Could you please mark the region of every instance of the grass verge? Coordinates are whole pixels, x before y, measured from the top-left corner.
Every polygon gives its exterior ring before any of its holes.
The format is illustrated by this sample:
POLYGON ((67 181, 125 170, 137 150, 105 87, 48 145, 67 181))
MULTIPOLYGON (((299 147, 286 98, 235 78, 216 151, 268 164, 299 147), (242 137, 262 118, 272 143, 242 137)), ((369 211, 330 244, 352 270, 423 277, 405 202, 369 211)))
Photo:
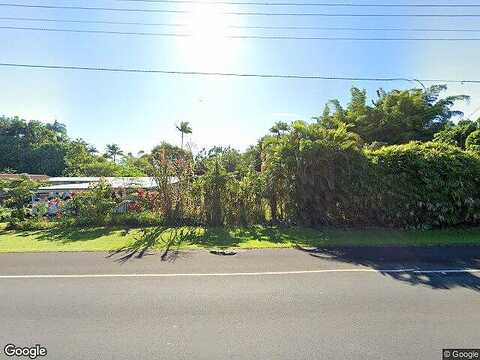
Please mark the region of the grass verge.
POLYGON ((285 228, 254 226, 246 228, 208 228, 200 227, 178 228, 157 228, 129 229, 100 227, 80 229, 64 229, 56 228, 47 230, 31 231, 8 231, 0 224, 0 252, 78 251, 110 251, 125 248, 144 248, 160 250, 172 245, 177 249, 228 248, 286 248, 298 245, 306 247, 361 246, 443 246, 480 245, 480 228, 452 229, 421 231, 400 231, 380 229, 368 230, 317 230, 306 228, 285 228))

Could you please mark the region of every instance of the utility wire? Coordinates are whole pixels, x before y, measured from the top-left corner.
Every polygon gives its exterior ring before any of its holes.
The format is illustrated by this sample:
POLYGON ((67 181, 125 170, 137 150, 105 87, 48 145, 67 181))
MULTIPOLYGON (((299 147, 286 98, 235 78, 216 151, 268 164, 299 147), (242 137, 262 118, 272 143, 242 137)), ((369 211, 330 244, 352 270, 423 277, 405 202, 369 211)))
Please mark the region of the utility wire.
POLYGON ((480 80, 464 80, 442 79, 422 79, 398 77, 345 77, 331 76, 309 75, 266 74, 252 73, 219 72, 185 71, 130 68, 95 67, 77 66, 49 65, 23 64, 19 63, 0 63, 0 66, 7 67, 23 68, 42 69, 67 70, 78 70, 91 71, 114 72, 139 73, 174 75, 188 75, 211 76, 246 77, 247 78, 268 78, 291 79, 326 80, 353 81, 391 82, 406 81, 410 82, 414 81, 440 83, 454 83, 463 84, 467 83, 474 84, 480 84, 480 80))
MULTIPOLYGON (((480 17, 480 14, 357 14, 317 13, 282 13, 260 12, 239 12, 235 11, 231 12, 218 12, 218 14, 227 15, 265 16, 307 16, 330 17, 430 17, 453 18, 467 18, 480 17)), ((120 8, 102 7, 65 6, 43 5, 17 4, 0 3, 0 6, 6 7, 29 8, 56 9, 81 10, 104 11, 132 12, 155 13, 174 13, 189 14, 194 12, 187 10, 157 9, 120 8)))
MULTIPOLYGON (((231 25, 227 25, 226 28, 239 29, 253 29, 276 30, 316 30, 339 31, 391 31, 424 32, 480 32, 480 29, 464 29, 460 28, 452 29, 430 28, 377 28, 373 27, 369 28, 361 27, 336 27, 302 26, 253 26, 231 25)), ((101 24, 116 25, 128 25, 151 26, 178 27, 187 27, 192 25, 184 23, 173 23, 139 22, 127 22, 111 21, 64 19, 40 18, 11 17, 0 17, 0 20, 9 21, 21 21, 44 22, 67 23, 101 24)))
MULTIPOLYGON (((314 40, 337 41, 480 41, 480 37, 474 38, 423 38, 399 37, 395 38, 377 37, 366 37, 368 38, 350 37, 306 36, 306 37, 299 36, 269 35, 221 35, 220 37, 236 39, 253 39, 276 40, 314 40)), ((61 29, 51 28, 18 27, 4 26, 0 26, 0 30, 18 30, 37 31, 56 32, 79 33, 117 35, 151 36, 166 37, 193 37, 197 35, 188 33, 169 33, 147 32, 128 32, 116 31, 94 30, 61 29)))
POLYGON ((111 1, 126 2, 155 3, 180 4, 193 4, 198 5, 207 4, 230 5, 248 5, 271 6, 306 6, 329 7, 377 7, 396 8, 394 7, 407 8, 471 8, 480 7, 480 4, 387 4, 383 3, 373 4, 345 3, 315 3, 293 2, 272 2, 268 1, 264 2, 254 1, 221 1, 212 0, 214 1, 182 0, 113 0, 111 1))

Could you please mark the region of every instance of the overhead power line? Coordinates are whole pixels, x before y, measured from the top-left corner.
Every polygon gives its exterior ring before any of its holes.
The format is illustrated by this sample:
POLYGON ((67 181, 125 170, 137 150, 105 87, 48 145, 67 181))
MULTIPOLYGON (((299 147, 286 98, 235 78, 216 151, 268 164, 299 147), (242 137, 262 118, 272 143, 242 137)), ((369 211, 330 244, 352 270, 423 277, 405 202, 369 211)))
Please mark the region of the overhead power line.
MULTIPOLYGON (((285 13, 257 12, 249 11, 245 12, 229 11, 223 12, 218 12, 218 14, 226 15, 264 16, 307 16, 330 17, 430 17, 453 18, 465 18, 480 17, 480 14, 356 14, 320 13, 285 13)), ((17 4, 0 3, 0 6, 6 7, 29 8, 56 9, 79 10, 104 11, 131 12, 156 13, 172 13, 189 14, 194 12, 187 10, 157 9, 120 8, 102 7, 65 6, 43 5, 17 4)))
MULTIPOLYGON (((274 35, 221 35, 221 37, 235 39, 253 39, 276 40, 314 40, 337 41, 480 41, 480 37, 472 38, 423 38, 399 37, 395 38, 381 37, 344 37, 312 36, 296 36, 274 35)), ((173 37, 194 37, 196 34, 186 33, 169 33, 147 32, 129 32, 117 31, 95 30, 62 29, 50 28, 18 27, 4 26, 0 26, 0 29, 9 30, 43 31, 48 32, 86 33, 91 34, 119 35, 142 36, 173 37)))
POLYGON ((471 8, 480 7, 480 4, 403 4, 390 4, 382 3, 372 4, 350 3, 331 3, 319 2, 315 3, 307 2, 295 2, 245 1, 215 1, 217 0, 209 1, 203 0, 199 2, 198 0, 114 0, 112 1, 125 2, 150 3, 184 4, 193 4, 198 5, 207 4, 230 5, 248 5, 271 6, 306 6, 329 7, 367 7, 406 8, 471 8))
POLYGON ((90 67, 80 66, 46 65, 11 63, 0 63, 0 66, 7 67, 39 69, 64 70, 80 70, 87 71, 110 72, 158 74, 169 75, 204 76, 210 76, 217 77, 221 76, 232 77, 255 78, 288 79, 323 80, 355 81, 389 82, 408 81, 441 83, 474 84, 480 84, 480 80, 465 80, 443 79, 423 79, 400 77, 344 77, 334 76, 283 74, 249 73, 225 72, 180 71, 172 70, 145 69, 135 68, 90 67))
MULTIPOLYGON (((435 28, 391 28, 369 27, 333 27, 311 26, 259 26, 227 25, 226 28, 237 29, 253 29, 276 30, 314 30, 337 31, 394 31, 417 32, 480 32, 480 29, 473 29, 457 28, 453 29, 435 28)), ((0 17, 0 20, 11 21, 21 21, 44 22, 67 23, 97 24, 114 25, 154 26, 173 27, 187 27, 192 25, 184 23, 169 23, 147 22, 132 22, 112 21, 90 20, 63 19, 41 18, 8 17, 0 17)))

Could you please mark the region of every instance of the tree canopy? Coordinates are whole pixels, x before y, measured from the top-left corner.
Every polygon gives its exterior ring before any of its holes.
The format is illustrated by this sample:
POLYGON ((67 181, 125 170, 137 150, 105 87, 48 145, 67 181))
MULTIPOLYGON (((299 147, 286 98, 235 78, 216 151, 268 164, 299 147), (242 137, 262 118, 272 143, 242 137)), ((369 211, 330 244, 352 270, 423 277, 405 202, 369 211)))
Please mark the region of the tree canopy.
POLYGON ((371 105, 367 104, 367 92, 355 87, 351 88, 351 99, 347 106, 343 107, 338 100, 332 100, 326 105, 322 114, 314 118, 320 125, 328 129, 335 128, 342 124, 346 125, 350 130, 360 135, 363 140, 368 143, 379 142, 387 144, 399 144, 411 141, 428 141, 433 139, 435 133, 443 129, 453 116, 464 115, 460 112, 451 108, 459 101, 464 101, 469 99, 467 95, 448 96, 443 98, 439 97, 447 88, 443 85, 435 85, 425 90, 417 89, 384 91, 382 88, 377 91, 377 99, 373 101, 371 105))
MULTIPOLYGON (((82 139, 71 139, 68 135, 66 126, 57 120, 52 123, 25 120, 18 117, 0 117, 0 172, 9 172, 46 174, 52 176, 141 176, 150 173, 154 156, 160 152, 170 160, 190 158, 194 161, 194 173, 202 175, 217 162, 227 173, 236 174, 262 170, 266 158, 275 159, 274 150, 289 136, 305 137, 305 141, 318 135, 312 134, 328 130, 334 130, 332 134, 348 134, 348 138, 359 147, 377 149, 385 145, 401 144, 413 141, 432 141, 449 144, 465 149, 477 150, 478 146, 475 135, 480 127, 479 121, 465 119, 454 124, 453 119, 463 113, 454 110, 455 103, 469 99, 466 95, 441 96, 446 89, 444 85, 436 85, 426 89, 386 90, 379 89, 374 100, 369 101, 366 91, 355 87, 351 88, 350 101, 344 106, 337 100, 332 100, 327 103, 321 115, 314 117, 315 127, 305 132, 308 127, 306 122, 298 121, 290 124, 282 121, 275 123, 260 141, 242 153, 232 148, 214 147, 200 151, 194 156, 189 149, 184 148, 184 135, 193 133, 189 122, 183 120, 175 127, 181 134, 181 147, 162 142, 150 152, 139 151, 135 157, 132 153, 125 154, 119 144, 107 144, 104 154, 100 154, 93 145, 82 139)), ((282 171, 271 167, 272 174, 282 171)))

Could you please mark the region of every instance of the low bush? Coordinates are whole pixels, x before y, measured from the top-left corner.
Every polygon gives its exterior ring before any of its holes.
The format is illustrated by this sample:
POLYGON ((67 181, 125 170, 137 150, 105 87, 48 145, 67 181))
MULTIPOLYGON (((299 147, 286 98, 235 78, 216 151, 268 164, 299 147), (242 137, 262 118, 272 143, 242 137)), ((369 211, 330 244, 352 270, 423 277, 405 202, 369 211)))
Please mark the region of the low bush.
POLYGON ((0 222, 7 222, 10 218, 10 213, 11 213, 10 209, 3 207, 0 206, 0 222))
POLYGON ((100 181, 99 183, 93 186, 88 190, 77 194, 73 199, 65 203, 62 209, 60 216, 66 218, 74 218, 74 223, 81 225, 104 225, 109 221, 107 221, 114 213, 115 208, 119 205, 120 201, 116 198, 111 185, 104 181, 100 181))
POLYGON ((467 138, 465 142, 465 146, 467 150, 476 151, 480 151, 480 130, 476 130, 471 133, 470 134, 467 138))
POLYGON ((163 225, 164 221, 160 214, 154 212, 147 211, 136 213, 136 212, 121 214, 114 214, 107 220, 105 225, 117 226, 136 227, 141 227, 156 226, 163 225))
POLYGON ((40 183, 31 180, 27 177, 23 177, 17 180, 5 181, 0 182, 0 191, 3 192, 5 197, 4 204, 10 211, 8 215, 8 221, 12 223, 16 222, 20 222, 28 216, 30 211, 27 207, 31 200, 34 194, 34 190, 40 186, 40 183))
POLYGON ((34 218, 21 221, 10 221, 5 229, 10 230, 33 231, 40 230, 44 230, 51 229, 57 227, 62 226, 62 224, 55 221, 50 220, 46 218, 34 218))

